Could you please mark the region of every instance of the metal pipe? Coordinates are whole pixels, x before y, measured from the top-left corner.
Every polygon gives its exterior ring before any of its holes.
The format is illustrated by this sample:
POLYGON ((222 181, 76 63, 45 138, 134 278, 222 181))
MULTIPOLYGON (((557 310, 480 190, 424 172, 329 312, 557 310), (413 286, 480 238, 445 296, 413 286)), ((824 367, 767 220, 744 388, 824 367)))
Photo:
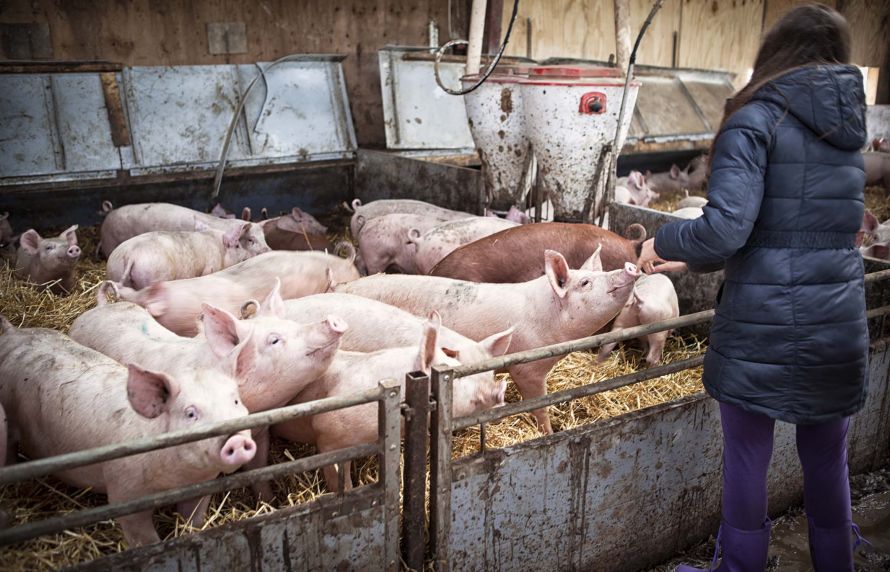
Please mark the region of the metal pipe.
POLYGON ((468 428, 478 424, 486 423, 502 419, 509 416, 527 412, 579 398, 609 391, 684 370, 700 366, 703 362, 704 355, 617 377, 601 382, 589 384, 518 402, 472 415, 453 419, 452 424, 452 432, 468 428))
POLYGON ((466 68, 466 74, 474 74, 478 73, 480 66, 487 0, 473 0, 468 40, 469 39, 466 68))
POLYGON ((422 571, 425 548, 424 536, 427 462, 427 444, 429 437, 430 380, 428 375, 419 371, 407 374, 405 382, 405 392, 408 408, 405 425, 403 504, 402 538, 403 546, 403 559, 407 569, 422 571))
POLYGON ((348 460, 375 454, 379 448, 377 444, 367 444, 334 451, 241 473, 143 497, 134 500, 111 504, 81 511, 61 517, 56 517, 12 528, 0 530, 0 546, 21 542, 39 536, 61 532, 65 530, 164 506, 174 504, 180 501, 205 496, 233 488, 248 486, 258 481, 267 480, 286 474, 305 471, 348 460))
POLYGON ((631 33, 629 20, 630 18, 628 0, 613 0, 613 5, 615 25, 616 57, 616 67, 623 73, 626 71, 630 57, 631 45, 631 33))
POLYGON ((264 412, 210 424, 200 427, 145 437, 122 443, 117 443, 95 448, 32 461, 0 469, 0 485, 46 475, 60 471, 110 460, 216 436, 232 434, 242 430, 279 423, 297 417, 327 412, 379 400, 383 391, 377 387, 354 395, 333 397, 307 403, 299 404, 264 412))
POLYGON ((437 406, 431 417, 430 462, 430 540, 432 557, 437 571, 449 570, 449 549, 451 518, 452 460, 452 395, 454 375, 452 370, 434 367, 431 376, 431 390, 437 406))

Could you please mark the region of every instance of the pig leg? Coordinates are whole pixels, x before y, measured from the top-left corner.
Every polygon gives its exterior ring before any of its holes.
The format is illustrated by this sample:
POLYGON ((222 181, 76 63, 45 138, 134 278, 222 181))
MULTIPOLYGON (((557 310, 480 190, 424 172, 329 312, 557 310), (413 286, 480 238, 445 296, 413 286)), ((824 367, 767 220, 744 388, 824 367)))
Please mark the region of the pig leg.
POLYGON ((187 500, 177 503, 177 511, 192 527, 199 528, 204 525, 206 514, 211 499, 210 495, 187 500))
MULTIPOLYGON (((556 358, 512 366, 507 370, 525 400, 546 395, 547 390, 546 385, 546 376, 550 370, 560 359, 556 358)), ((536 419, 539 430, 544 434, 552 434, 552 429, 547 408, 541 408, 531 412, 536 419)))
POLYGON ((669 335, 668 331, 663 332, 659 332, 645 336, 645 339, 649 347, 645 360, 649 366, 655 366, 661 363, 664 346, 669 335))
MULTIPOLYGON (((636 309, 635 298, 631 297, 631 304, 625 306, 615 320, 611 332, 622 329, 640 325, 639 313, 636 309)), ((616 342, 601 346, 596 362, 601 363, 607 359, 613 350, 617 347, 618 343, 616 342)))
POLYGON ((340 470, 342 471, 344 484, 342 492, 346 492, 352 489, 351 472, 351 462, 347 461, 339 464, 339 470, 337 465, 328 465, 323 468, 323 472, 328 490, 335 493, 341 492, 339 485, 340 470))
MULTIPOLYGON (((121 517, 117 519, 121 527, 124 537, 130 548, 161 542, 152 520, 153 509, 144 511, 121 517)), ((107 479, 108 471, 106 471, 107 493, 109 504, 128 501, 144 495, 147 491, 127 489, 125 483, 133 483, 131 479, 126 478, 129 471, 118 471, 112 479, 107 479)))
MULTIPOLYGON (((244 466, 244 470, 251 470, 261 468, 267 466, 270 447, 270 439, 268 427, 254 429, 254 433, 253 438, 256 444, 256 452, 253 459, 244 466)), ((270 481, 265 480, 253 484, 252 489, 258 501, 269 503, 274 497, 272 487, 270 481)))

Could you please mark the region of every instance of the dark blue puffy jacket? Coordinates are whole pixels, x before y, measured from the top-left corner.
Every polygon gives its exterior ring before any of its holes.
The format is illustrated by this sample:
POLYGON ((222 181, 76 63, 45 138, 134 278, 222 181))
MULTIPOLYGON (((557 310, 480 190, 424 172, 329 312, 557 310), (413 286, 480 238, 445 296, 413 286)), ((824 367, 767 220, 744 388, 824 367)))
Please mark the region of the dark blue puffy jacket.
POLYGON ((715 399, 794 424, 815 424, 853 414, 863 406, 866 394, 868 344, 862 258, 853 244, 864 214, 864 170, 860 150, 866 141, 865 108, 862 77, 856 66, 830 65, 794 69, 760 88, 751 100, 727 120, 714 145, 707 205, 701 218, 664 225, 656 234, 655 250, 662 259, 685 261, 694 272, 726 268, 704 365, 704 387, 715 399))

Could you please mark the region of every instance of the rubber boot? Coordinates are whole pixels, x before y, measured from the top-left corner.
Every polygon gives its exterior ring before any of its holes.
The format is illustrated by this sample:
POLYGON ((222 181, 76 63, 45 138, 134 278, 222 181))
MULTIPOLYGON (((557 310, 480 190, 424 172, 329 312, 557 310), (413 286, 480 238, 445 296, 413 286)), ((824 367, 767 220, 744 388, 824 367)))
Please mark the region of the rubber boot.
POLYGON ((753 531, 748 531, 737 529, 723 522, 718 533, 714 559, 710 567, 705 569, 692 567, 687 565, 680 565, 675 571, 680 572, 763 572, 766 568, 771 527, 771 523, 768 518, 761 529, 753 531), (722 556, 719 566, 715 566, 718 551, 722 551, 722 556))
POLYGON ((853 563, 854 542, 852 537, 853 525, 849 522, 839 527, 833 528, 824 528, 816 526, 812 518, 808 518, 809 545, 812 564, 816 572, 853 572, 854 568, 853 563))

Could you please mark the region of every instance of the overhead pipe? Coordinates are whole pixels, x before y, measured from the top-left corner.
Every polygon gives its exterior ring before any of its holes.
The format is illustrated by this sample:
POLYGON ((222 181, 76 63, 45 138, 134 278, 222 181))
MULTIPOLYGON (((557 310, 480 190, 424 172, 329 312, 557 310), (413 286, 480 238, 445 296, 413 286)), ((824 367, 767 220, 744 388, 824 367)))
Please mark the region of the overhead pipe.
POLYGON ((466 68, 466 74, 475 74, 479 72, 481 61, 481 56, 486 12, 487 0, 473 0, 470 23, 468 48, 466 68))

